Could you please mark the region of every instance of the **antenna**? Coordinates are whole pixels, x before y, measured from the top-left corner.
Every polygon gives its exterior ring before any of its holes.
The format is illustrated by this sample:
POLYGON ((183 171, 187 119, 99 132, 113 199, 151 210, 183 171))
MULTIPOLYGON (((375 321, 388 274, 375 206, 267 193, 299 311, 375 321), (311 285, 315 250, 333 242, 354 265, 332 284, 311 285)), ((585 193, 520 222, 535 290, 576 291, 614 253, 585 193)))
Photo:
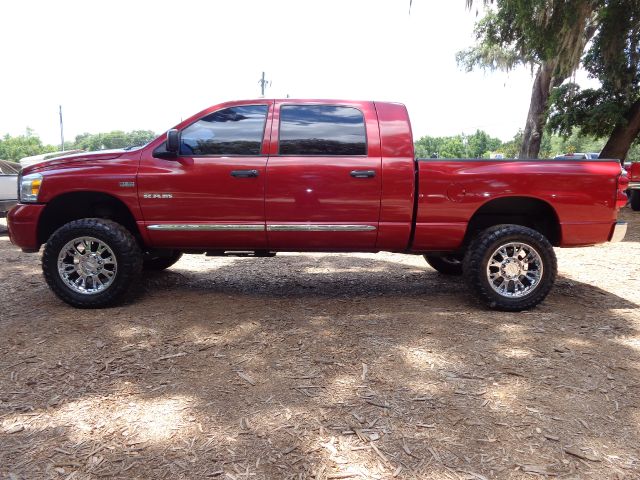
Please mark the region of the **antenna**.
POLYGON ((265 98, 265 90, 267 86, 271 86, 272 82, 265 79, 265 72, 262 72, 262 76, 258 83, 261 87, 261 98, 265 98))
POLYGON ((64 151, 64 141, 63 126, 62 107, 63 106, 59 105, 59 119, 60 127, 61 147, 61 151, 64 151))

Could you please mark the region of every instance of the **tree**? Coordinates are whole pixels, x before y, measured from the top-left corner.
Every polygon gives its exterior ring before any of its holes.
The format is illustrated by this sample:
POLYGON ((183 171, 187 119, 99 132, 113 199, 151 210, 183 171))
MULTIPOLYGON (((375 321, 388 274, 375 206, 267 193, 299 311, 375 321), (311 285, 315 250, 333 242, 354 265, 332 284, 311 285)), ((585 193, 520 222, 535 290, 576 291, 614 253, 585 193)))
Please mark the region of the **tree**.
POLYGON ((601 157, 625 160, 630 149, 640 133, 640 0, 611 0, 601 12, 599 18, 599 29, 583 60, 584 66, 591 77, 600 80, 601 88, 581 90, 579 86, 573 83, 561 86, 553 92, 549 128, 554 131, 566 136, 571 134, 576 127, 584 134, 609 138, 601 152, 601 157))
POLYGON ((13 161, 17 161, 25 157, 50 152, 56 151, 57 147, 50 145, 44 145, 38 136, 34 133, 32 129, 27 128, 25 134, 13 137, 7 134, 0 140, 0 159, 13 161))
POLYGON ((481 130, 477 130, 474 134, 469 136, 462 134, 453 136, 441 137, 435 137, 425 136, 420 138, 415 144, 416 154, 418 157, 429 158, 434 156, 438 158, 488 158, 489 153, 498 149, 502 143, 500 139, 490 136, 485 132, 481 130))
POLYGON ((486 156, 487 152, 493 152, 500 148, 502 142, 499 138, 490 137, 485 131, 477 130, 474 134, 467 137, 467 149, 466 156, 472 158, 482 158, 486 156))
POLYGON ((67 147, 70 149, 79 149, 91 151, 120 148, 143 145, 156 138, 156 134, 148 130, 137 130, 126 132, 117 130, 112 132, 92 134, 86 133, 76 136, 75 141, 67 147))
MULTIPOLYGON (((596 24, 595 8, 601 3, 594 0, 575 0, 558 3, 551 0, 483 0, 485 5, 491 3, 495 5, 476 25, 476 46, 458 53, 457 62, 469 71, 476 67, 487 69, 510 69, 517 65, 527 65, 536 71, 531 96, 529 110, 523 132, 519 158, 537 158, 540 152, 550 95, 553 88, 559 86, 578 68, 585 46, 595 32, 596 24)), ((473 4, 473 0, 467 0, 468 8, 473 4)))

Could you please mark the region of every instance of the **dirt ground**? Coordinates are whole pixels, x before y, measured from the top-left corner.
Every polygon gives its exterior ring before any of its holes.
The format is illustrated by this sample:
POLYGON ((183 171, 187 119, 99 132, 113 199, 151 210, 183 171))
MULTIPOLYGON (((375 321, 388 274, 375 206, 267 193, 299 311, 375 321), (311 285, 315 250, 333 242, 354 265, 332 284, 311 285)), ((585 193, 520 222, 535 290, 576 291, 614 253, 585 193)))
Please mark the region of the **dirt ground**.
POLYGON ((579 479, 640 478, 640 213, 622 212, 632 226, 626 242, 582 249, 558 250, 560 273, 554 292, 539 308, 527 313, 495 313, 477 305, 460 280, 440 276, 419 257, 384 253, 351 255, 283 254, 273 258, 210 258, 189 254, 167 272, 145 276, 142 293, 129 305, 97 311, 74 310, 54 298, 40 274, 39 255, 23 254, 0 234, 0 478, 115 478, 342 479, 346 478, 509 479, 552 477, 579 479))

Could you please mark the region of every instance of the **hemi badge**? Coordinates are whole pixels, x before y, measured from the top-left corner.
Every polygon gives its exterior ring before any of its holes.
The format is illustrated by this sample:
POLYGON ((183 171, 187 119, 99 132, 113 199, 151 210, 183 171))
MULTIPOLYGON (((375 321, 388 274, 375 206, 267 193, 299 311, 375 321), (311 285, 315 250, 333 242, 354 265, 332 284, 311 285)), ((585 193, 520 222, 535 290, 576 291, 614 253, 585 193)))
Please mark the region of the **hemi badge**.
POLYGON ((135 186, 135 182, 131 181, 124 181, 119 183, 119 186, 125 188, 130 188, 135 186))

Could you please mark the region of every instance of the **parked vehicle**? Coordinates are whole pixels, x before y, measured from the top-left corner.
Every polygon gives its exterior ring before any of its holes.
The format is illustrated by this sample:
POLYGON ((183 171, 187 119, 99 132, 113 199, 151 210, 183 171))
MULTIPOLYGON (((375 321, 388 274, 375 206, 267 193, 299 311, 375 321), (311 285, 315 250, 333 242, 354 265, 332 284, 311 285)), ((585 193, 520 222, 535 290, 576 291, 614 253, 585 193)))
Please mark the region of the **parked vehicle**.
POLYGON ((46 161, 52 159, 76 153, 82 152, 84 150, 78 149, 73 150, 59 151, 46 153, 22 158, 19 161, 20 165, 22 168, 46 161))
POLYGON ((629 181, 630 203, 632 210, 636 211, 640 211, 640 162, 634 162, 629 164, 625 164, 629 181))
POLYGON ((599 153, 595 152, 583 153, 579 152, 577 153, 570 153, 559 155, 553 158, 556 160, 571 160, 592 159, 599 159, 599 153))
POLYGON ((544 299, 554 284, 557 266, 553 247, 572 247, 622 240, 627 224, 616 221, 618 211, 626 202, 627 181, 617 160, 565 160, 415 159, 411 126, 406 108, 402 104, 369 101, 259 100, 223 103, 192 116, 146 146, 135 149, 77 154, 26 167, 20 180, 20 204, 9 213, 10 239, 26 252, 37 252, 44 243, 42 266, 46 282, 61 299, 74 306, 88 309, 117 303, 136 284, 142 269, 164 269, 174 264, 184 252, 216 255, 252 252, 259 257, 282 251, 363 252, 388 251, 421 254, 438 272, 464 276, 479 298, 492 308, 515 311, 531 308, 544 299))
POLYGON ((9 210, 18 203, 18 181, 17 183, 19 166, 11 162, 0 160, 0 218, 5 217, 9 210))

